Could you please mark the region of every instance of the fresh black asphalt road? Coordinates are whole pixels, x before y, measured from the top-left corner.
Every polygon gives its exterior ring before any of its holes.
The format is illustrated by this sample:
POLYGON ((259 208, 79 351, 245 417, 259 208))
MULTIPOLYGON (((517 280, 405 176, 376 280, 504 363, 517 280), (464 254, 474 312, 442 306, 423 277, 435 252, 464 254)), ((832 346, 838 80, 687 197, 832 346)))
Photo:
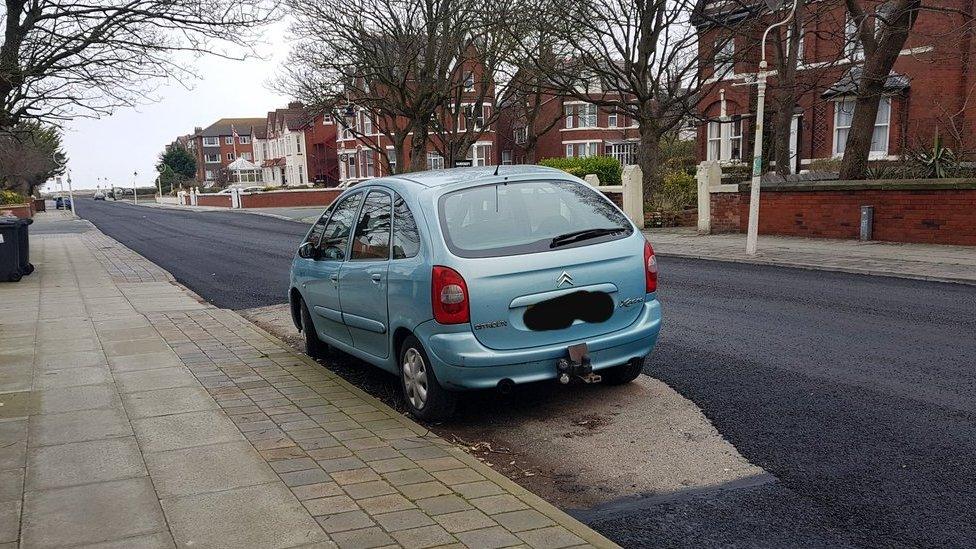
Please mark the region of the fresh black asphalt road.
POLYGON ((287 302, 289 267, 299 244, 309 226, 287 220, 235 212, 187 211, 133 205, 125 202, 101 201, 79 199, 76 204, 76 214, 93 222, 100 230, 172 273, 176 279, 218 307, 238 310, 287 302))
MULTIPOLYGON (((593 526, 624 546, 872 546, 973 547, 976 543, 976 287, 783 268, 662 257, 660 294, 666 319, 659 344, 645 370, 696 403, 721 432, 748 459, 773 474, 777 481, 753 487, 732 487, 667 499, 650 499, 604 508, 589 518, 593 526)), ((78 200, 77 211, 105 232, 173 273, 182 282, 216 305, 237 309, 280 303, 286 299, 288 265, 306 226, 288 221, 231 212, 187 212, 78 200)))

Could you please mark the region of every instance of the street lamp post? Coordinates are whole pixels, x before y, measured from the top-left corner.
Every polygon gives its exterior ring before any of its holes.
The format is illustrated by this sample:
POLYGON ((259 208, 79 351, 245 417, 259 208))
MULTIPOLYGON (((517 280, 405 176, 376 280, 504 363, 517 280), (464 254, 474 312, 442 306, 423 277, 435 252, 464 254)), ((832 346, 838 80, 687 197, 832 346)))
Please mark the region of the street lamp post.
POLYGON ((70 173, 70 169, 67 176, 67 180, 69 192, 69 198, 71 209, 72 217, 76 217, 74 198, 73 200, 72 182, 70 173))
POLYGON ((133 174, 133 185, 134 201, 134 205, 138 205, 138 200, 136 186, 136 180, 138 175, 138 171, 134 171, 133 174))
MULTIPOLYGON (((750 190, 750 199, 746 251, 747 255, 757 255, 761 174, 763 158, 762 145, 764 118, 764 106, 768 64, 766 60, 765 44, 769 33, 774 29, 790 22, 794 16, 799 0, 793 0, 789 15, 784 19, 769 26, 764 32, 760 46, 761 57, 757 77, 757 99, 754 146, 754 152, 750 190)), ((767 5, 774 10, 782 6, 782 0, 766 0, 767 5)))

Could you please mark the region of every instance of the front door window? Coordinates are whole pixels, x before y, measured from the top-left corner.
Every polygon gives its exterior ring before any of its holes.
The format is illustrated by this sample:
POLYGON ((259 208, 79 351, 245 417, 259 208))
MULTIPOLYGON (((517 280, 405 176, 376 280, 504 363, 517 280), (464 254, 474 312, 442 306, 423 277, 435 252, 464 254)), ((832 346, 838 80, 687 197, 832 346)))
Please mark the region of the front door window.
POLYGON ((319 245, 320 257, 325 260, 344 260, 348 239, 363 193, 357 193, 343 199, 338 205, 334 213, 324 229, 322 238, 319 245))

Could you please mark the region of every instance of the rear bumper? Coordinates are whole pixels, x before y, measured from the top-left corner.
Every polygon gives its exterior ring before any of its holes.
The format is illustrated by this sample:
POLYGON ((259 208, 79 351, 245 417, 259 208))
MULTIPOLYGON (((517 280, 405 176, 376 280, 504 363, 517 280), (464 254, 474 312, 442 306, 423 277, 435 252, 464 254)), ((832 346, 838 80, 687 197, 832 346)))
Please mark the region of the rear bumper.
POLYGON ((430 320, 419 326, 415 332, 424 343, 438 379, 448 389, 493 389, 502 379, 509 379, 518 384, 557 379, 556 361, 566 357, 569 344, 586 342, 594 371, 623 364, 634 358, 640 358, 649 354, 655 345, 660 330, 661 318, 660 304, 656 299, 644 303, 642 312, 636 321, 626 328, 583 341, 574 341, 555 345, 509 350, 490 349, 480 344, 468 326, 460 327, 447 327, 430 320))

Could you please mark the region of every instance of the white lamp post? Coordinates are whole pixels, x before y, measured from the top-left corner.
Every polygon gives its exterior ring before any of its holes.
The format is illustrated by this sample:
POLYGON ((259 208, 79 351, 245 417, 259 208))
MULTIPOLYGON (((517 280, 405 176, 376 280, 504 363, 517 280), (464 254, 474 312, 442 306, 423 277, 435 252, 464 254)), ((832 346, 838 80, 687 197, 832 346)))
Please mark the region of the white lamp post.
POLYGON ((76 217, 74 198, 73 200, 72 182, 70 173, 70 169, 67 176, 67 180, 69 192, 69 199, 71 207, 71 212, 73 217, 76 217))
MULTIPOLYGON (((757 254, 760 192, 761 174, 763 158, 762 151, 762 144, 766 82, 768 74, 765 47, 766 40, 771 30, 789 23, 793 17, 799 0, 793 0, 789 15, 784 19, 768 27, 763 35, 760 47, 761 56, 757 78, 757 99, 753 164, 750 191, 750 199, 746 251, 747 255, 753 255, 757 254)), ((774 11, 782 7, 782 0, 766 0, 767 5, 774 11)))
POLYGON ((138 171, 134 171, 133 174, 133 186, 134 200, 134 204, 137 205, 138 203, 137 193, 136 186, 136 180, 138 175, 138 171))

